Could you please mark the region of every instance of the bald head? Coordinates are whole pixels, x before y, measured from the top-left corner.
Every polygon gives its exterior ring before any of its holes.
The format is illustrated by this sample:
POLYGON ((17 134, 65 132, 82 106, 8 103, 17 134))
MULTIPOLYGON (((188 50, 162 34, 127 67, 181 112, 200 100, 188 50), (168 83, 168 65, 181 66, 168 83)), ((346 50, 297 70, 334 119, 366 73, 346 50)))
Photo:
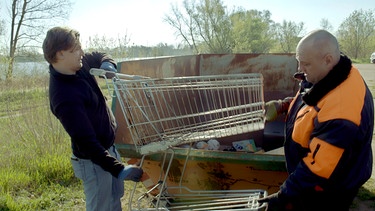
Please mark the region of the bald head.
POLYGON ((307 80, 312 83, 316 83, 326 76, 331 69, 340 61, 340 54, 339 45, 337 40, 332 34, 325 30, 316 30, 309 33, 301 39, 297 46, 296 51, 296 57, 298 61, 299 65, 299 71, 304 72, 307 80))
POLYGON ((338 63, 340 58, 340 54, 339 45, 337 40, 332 34, 325 30, 316 30, 309 33, 301 39, 297 46, 297 50, 296 51, 297 53, 308 48, 312 49, 315 52, 312 52, 321 55, 319 56, 324 56, 328 54, 332 55, 333 58, 336 64, 338 63))

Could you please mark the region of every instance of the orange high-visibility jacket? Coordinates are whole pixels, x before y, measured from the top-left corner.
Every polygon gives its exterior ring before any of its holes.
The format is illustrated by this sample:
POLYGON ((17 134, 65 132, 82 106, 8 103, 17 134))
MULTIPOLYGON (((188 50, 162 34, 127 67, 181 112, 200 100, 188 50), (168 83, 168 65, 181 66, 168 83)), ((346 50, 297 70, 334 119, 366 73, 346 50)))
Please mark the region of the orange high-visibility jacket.
POLYGON ((342 55, 340 61, 326 77, 311 87, 302 87, 290 105, 286 120, 286 127, 285 154, 289 176, 281 188, 281 192, 290 196, 296 196, 304 192, 319 191, 326 191, 332 193, 348 192, 357 190, 370 178, 372 169, 372 153, 371 142, 373 134, 374 116, 374 108, 372 95, 357 69, 351 65, 351 60, 342 55))

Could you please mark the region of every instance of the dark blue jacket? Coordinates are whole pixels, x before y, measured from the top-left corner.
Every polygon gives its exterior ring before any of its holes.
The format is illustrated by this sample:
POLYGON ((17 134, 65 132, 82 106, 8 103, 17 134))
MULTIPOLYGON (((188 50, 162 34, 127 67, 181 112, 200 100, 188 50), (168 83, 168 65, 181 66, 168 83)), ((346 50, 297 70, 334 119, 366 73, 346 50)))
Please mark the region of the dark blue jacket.
POLYGON ((372 171, 372 152, 371 143, 373 134, 374 118, 374 112, 373 97, 358 70, 351 65, 351 60, 342 55, 340 62, 332 69, 328 75, 312 87, 302 87, 290 105, 286 121, 286 129, 285 152, 289 176, 281 187, 281 193, 290 197, 304 197, 304 193, 310 193, 305 196, 313 196, 315 192, 328 193, 326 197, 332 197, 353 194, 370 178, 372 171))

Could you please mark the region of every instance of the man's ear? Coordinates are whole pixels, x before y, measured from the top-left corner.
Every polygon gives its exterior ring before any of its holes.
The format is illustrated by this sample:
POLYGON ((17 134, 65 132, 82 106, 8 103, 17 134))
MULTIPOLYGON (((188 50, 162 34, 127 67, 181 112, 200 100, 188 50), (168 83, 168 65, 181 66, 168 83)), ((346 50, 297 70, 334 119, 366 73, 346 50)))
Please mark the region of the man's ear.
POLYGON ((334 61, 332 54, 327 54, 324 58, 324 63, 328 66, 332 67, 335 66, 334 61))
POLYGON ((64 52, 62 51, 58 51, 57 53, 56 51, 56 56, 57 60, 63 60, 64 58, 64 52))

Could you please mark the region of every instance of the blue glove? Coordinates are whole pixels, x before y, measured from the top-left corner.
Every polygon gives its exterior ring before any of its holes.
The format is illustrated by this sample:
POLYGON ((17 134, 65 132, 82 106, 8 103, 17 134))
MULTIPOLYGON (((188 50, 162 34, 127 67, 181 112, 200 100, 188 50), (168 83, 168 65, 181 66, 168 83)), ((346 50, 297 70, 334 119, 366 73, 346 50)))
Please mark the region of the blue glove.
POLYGON ((104 69, 104 70, 113 72, 117 73, 117 70, 113 64, 109 62, 103 62, 100 67, 100 69, 104 69))
POLYGON ((125 166, 125 168, 119 173, 118 178, 124 180, 131 180, 135 182, 139 182, 143 174, 143 170, 138 166, 134 165, 127 165, 129 166, 125 166))

